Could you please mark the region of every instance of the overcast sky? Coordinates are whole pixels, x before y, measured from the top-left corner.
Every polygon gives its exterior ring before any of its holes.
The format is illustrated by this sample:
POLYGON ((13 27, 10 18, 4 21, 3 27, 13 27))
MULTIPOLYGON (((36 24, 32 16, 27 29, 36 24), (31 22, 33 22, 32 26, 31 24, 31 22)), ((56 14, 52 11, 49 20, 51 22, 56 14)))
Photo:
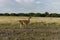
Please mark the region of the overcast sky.
POLYGON ((26 12, 24 13, 29 12, 47 12, 45 11, 50 12, 55 12, 60 13, 60 0, 0 0, 0 12, 9 12, 7 13, 14 12, 18 12, 16 13, 21 12, 26 12))

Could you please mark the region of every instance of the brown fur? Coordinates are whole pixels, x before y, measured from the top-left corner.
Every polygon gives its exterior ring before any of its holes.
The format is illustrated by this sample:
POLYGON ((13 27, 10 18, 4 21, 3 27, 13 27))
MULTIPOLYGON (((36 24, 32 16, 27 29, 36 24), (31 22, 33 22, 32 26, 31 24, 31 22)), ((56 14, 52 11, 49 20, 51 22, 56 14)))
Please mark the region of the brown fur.
POLYGON ((30 18, 29 16, 28 20, 19 20, 19 23, 22 25, 28 25, 30 21, 31 16, 30 18))

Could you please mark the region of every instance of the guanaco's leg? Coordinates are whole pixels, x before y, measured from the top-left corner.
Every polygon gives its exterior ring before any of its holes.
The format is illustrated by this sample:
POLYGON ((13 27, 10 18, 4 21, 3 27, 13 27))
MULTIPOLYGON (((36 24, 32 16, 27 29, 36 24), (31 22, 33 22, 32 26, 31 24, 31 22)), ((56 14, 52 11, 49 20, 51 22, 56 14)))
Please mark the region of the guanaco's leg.
POLYGON ((20 29, 22 27, 21 23, 20 25, 20 29))
POLYGON ((23 22, 20 22, 20 28, 24 27, 23 26, 23 22))

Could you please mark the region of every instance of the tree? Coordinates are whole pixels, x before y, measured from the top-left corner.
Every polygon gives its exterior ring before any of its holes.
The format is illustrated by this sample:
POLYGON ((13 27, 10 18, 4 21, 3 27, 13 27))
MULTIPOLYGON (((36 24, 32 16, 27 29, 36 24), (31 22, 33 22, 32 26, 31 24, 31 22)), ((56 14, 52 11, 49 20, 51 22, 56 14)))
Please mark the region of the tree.
POLYGON ((36 13, 35 16, 40 17, 41 17, 41 13, 36 13))
POLYGON ((16 13, 11 13, 10 15, 12 16, 16 16, 16 13))
POLYGON ((35 16, 35 13, 29 13, 29 16, 35 16))
POLYGON ((45 17, 48 17, 49 15, 49 13, 47 12, 45 12, 45 17))
POLYGON ((57 13, 52 13, 51 12, 50 17, 58 17, 57 13))
POLYGON ((4 13, 4 16, 10 16, 10 14, 8 13, 4 13))

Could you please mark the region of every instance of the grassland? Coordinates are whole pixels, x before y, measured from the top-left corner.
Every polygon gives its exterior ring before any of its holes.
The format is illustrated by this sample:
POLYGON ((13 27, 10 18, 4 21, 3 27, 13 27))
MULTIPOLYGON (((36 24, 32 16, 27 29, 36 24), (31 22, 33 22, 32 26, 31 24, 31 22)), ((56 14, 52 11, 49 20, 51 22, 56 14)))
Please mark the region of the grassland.
POLYGON ((25 28, 20 28, 20 26, 18 25, 20 25, 18 21, 19 20, 23 20, 21 19, 27 20, 28 17, 21 17, 17 16, 19 17, 15 16, 0 16, 0 40, 60 40, 60 18, 46 17, 32 17, 31 20, 30 24, 25 28))
MULTIPOLYGON (((19 17, 15 16, 0 16, 0 24, 4 23, 2 24, 6 23, 5 24, 9 23, 7 24, 11 23, 9 24, 15 24, 19 23, 18 20, 27 20, 29 18, 27 17, 21 17, 17 16, 19 17)), ((47 17, 32 17, 30 23, 40 22, 49 23, 60 23, 60 18, 47 17)))

